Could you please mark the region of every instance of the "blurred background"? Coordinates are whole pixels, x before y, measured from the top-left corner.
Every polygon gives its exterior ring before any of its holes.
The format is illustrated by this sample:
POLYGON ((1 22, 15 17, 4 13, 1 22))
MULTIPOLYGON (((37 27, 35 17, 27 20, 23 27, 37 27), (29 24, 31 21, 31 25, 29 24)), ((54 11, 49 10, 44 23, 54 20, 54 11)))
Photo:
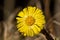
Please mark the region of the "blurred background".
POLYGON ((60 40, 60 0, 0 0, 0 40, 60 40), (30 37, 25 37, 21 35, 20 34, 17 30, 16 25, 16 19, 15 21, 16 14, 24 8, 28 6, 35 6, 41 9, 44 13, 46 20, 46 24, 44 28, 38 36, 30 37))

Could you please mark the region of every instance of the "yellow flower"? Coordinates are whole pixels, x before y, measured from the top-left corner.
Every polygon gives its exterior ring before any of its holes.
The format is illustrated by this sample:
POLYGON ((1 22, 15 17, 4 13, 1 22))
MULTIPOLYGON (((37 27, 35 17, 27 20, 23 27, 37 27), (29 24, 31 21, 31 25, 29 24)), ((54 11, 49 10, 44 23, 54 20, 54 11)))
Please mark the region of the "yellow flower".
POLYGON ((19 33, 20 31, 22 35, 23 34, 25 36, 31 36, 31 37, 40 33, 44 26, 45 22, 45 16, 43 14, 42 10, 41 10, 38 8, 29 6, 29 7, 23 9, 23 11, 20 11, 17 15, 16 20, 17 18, 17 26, 19 33))

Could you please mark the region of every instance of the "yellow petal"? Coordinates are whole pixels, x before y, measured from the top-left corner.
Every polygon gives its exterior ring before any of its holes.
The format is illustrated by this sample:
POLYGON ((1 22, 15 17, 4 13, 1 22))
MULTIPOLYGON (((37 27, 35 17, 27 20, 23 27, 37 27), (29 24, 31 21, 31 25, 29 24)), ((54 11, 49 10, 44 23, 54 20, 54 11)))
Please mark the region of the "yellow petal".
POLYGON ((33 27, 32 25, 32 29, 36 35, 37 33, 38 35, 38 30, 36 29, 36 25, 34 25, 33 27))
POLYGON ((42 24, 45 24, 38 21, 37 20, 35 24, 37 24, 40 28, 41 29, 45 26, 42 24))
POLYGON ((40 19, 43 20, 45 18, 43 14, 42 16, 39 12, 38 14, 36 13, 37 14, 33 17, 36 19, 40 19))
POLYGON ((29 29, 27 25, 24 24, 24 28, 22 29, 25 36, 26 34, 26 37, 28 33, 29 35, 28 30, 29 29))
POLYGON ((33 15, 34 16, 38 14, 41 15, 43 14, 41 10, 37 8, 33 15))
POLYGON ((25 8, 24 7, 23 12, 25 15, 26 16, 28 16, 28 10, 29 9, 25 8))
POLYGON ((17 16, 24 17, 24 14, 22 10, 21 12, 19 12, 17 16))
POLYGON ((28 32, 29 36, 33 37, 31 36, 33 36, 33 32, 30 28, 28 32))
POLYGON ((26 33, 24 33, 24 36, 26 36, 26 33))
POLYGON ((31 37, 35 36, 34 35, 32 28, 30 31, 31 31, 31 37))
POLYGON ((28 33, 29 35, 27 36, 31 36, 31 32, 29 28, 28 33))
POLYGON ((19 23, 15 26, 17 26, 17 28, 19 28, 23 26, 23 23, 19 23))
POLYGON ((29 15, 33 15, 35 11, 36 7, 32 7, 30 6, 29 5, 28 10, 29 15))
POLYGON ((17 21, 17 23, 24 21, 23 20, 23 18, 16 17, 17 21))
POLYGON ((40 32, 41 30, 36 24, 35 28, 40 32))
POLYGON ((25 27, 21 26, 23 27, 19 28, 18 29, 19 32, 23 32, 24 31, 23 28, 25 27))

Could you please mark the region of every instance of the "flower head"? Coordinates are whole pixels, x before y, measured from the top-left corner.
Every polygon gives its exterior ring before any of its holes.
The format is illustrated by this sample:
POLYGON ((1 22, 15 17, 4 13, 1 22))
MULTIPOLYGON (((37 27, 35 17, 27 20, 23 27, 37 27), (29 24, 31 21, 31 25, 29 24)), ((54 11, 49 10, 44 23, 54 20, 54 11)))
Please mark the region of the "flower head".
POLYGON ((33 36, 39 34, 43 28, 45 23, 45 16, 43 14, 42 10, 39 9, 39 8, 28 6, 30 7, 25 8, 16 15, 19 17, 16 17, 17 21, 17 27, 19 32, 20 32, 25 36, 33 36))

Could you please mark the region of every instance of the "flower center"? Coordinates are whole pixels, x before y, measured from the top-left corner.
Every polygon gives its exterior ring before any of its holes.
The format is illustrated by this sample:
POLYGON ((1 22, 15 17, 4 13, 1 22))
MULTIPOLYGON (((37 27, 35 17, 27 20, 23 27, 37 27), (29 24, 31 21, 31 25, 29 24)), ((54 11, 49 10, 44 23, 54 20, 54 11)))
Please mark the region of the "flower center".
POLYGON ((28 16, 25 21, 28 26, 30 26, 34 24, 35 20, 32 16, 28 16))

